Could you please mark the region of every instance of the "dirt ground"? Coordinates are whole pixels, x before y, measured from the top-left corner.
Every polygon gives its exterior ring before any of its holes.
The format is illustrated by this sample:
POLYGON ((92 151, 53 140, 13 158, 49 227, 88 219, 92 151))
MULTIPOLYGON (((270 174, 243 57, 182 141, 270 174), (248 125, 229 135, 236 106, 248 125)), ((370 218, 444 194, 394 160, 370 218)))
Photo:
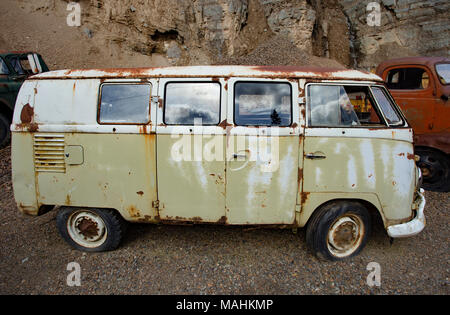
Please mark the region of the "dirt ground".
POLYGON ((239 226, 232 227, 205 225, 182 226, 149 225, 137 224, 131 225, 120 247, 112 252, 88 254, 72 249, 59 235, 55 223, 56 210, 40 217, 27 217, 18 211, 14 201, 11 180, 10 157, 10 147, 0 150, 0 294, 252 294, 287 294, 449 294, 449 253, 450 193, 438 193, 426 192, 427 204, 425 209, 427 225, 424 231, 415 237, 394 240, 392 246, 381 224, 375 222, 370 240, 360 255, 344 262, 323 262, 316 259, 306 248, 305 232, 302 228, 294 235, 291 230, 269 229, 255 229, 239 226), (370 262, 377 262, 381 268, 381 285, 371 287, 366 284, 370 272, 367 268, 370 262), (81 279, 80 286, 69 286, 66 281, 73 269, 66 270, 71 262, 79 263, 81 279))

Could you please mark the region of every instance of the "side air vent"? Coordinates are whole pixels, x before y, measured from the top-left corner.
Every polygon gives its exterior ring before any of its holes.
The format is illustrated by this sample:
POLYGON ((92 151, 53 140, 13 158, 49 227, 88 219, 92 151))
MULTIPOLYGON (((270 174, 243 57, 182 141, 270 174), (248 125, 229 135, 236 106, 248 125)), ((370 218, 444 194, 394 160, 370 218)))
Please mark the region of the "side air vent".
POLYGON ((40 134, 38 135, 34 135, 34 154, 35 170, 38 172, 52 172, 65 173, 66 168, 65 163, 65 156, 64 158, 65 148, 64 135, 49 134, 47 135, 40 134))

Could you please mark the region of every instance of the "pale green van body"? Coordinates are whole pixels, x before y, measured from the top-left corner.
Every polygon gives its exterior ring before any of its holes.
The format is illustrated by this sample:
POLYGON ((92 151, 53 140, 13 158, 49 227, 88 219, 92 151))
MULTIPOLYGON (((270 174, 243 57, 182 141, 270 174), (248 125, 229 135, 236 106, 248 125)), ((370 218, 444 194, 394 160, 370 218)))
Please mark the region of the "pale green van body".
POLYGON ((324 71, 298 68, 279 69, 268 67, 230 66, 61 71, 54 71, 32 77, 23 84, 18 97, 12 127, 12 167, 14 194, 19 210, 30 215, 38 215, 49 206, 89 207, 116 209, 126 221, 157 223, 185 221, 237 225, 277 225, 289 227, 304 227, 316 209, 332 200, 356 200, 377 211, 391 236, 411 236, 421 231, 425 223, 423 212, 424 200, 418 188, 419 172, 414 162, 413 132, 402 115, 402 125, 365 128, 312 127, 308 125, 308 84, 340 84, 369 86, 382 86, 381 78, 375 75, 351 70, 324 71), (289 126, 273 128, 265 126, 240 126, 235 123, 233 106, 235 83, 248 81, 287 83, 291 90, 291 122, 289 126), (213 82, 220 85, 220 119, 216 125, 166 125, 164 119, 166 84, 171 82, 213 82), (150 84, 149 119, 148 123, 99 123, 99 100, 103 84, 150 84), (252 155, 256 148, 276 148, 276 154, 262 161, 252 155), (178 149, 184 145, 192 150, 187 153, 178 149), (311 158, 318 153, 324 157, 311 158))

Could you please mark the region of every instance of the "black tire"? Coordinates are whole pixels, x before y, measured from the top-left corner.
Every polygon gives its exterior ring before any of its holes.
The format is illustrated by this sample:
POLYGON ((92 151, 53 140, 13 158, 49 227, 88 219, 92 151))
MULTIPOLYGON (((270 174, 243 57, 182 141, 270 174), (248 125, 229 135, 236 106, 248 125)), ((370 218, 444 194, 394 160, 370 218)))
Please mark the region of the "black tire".
POLYGON ((9 121, 4 114, 0 113, 0 148, 2 148, 6 146, 9 142, 10 138, 10 125, 9 121))
POLYGON ((110 251, 116 249, 119 245, 125 232, 127 224, 117 211, 110 209, 84 208, 61 207, 57 215, 56 220, 58 229, 61 235, 70 245, 79 250, 89 252, 95 252, 110 251))
POLYGON ((319 259, 334 261, 345 259, 359 254, 366 244, 370 233, 371 221, 370 215, 366 208, 360 203, 352 201, 336 201, 324 205, 315 211, 309 221, 306 232, 306 241, 308 246, 319 259))
POLYGON ((423 177, 422 187, 426 190, 438 192, 450 192, 450 162, 449 157, 445 154, 439 151, 431 149, 425 148, 416 148, 415 153, 420 156, 420 160, 417 163, 418 167, 422 170, 422 179, 423 177))

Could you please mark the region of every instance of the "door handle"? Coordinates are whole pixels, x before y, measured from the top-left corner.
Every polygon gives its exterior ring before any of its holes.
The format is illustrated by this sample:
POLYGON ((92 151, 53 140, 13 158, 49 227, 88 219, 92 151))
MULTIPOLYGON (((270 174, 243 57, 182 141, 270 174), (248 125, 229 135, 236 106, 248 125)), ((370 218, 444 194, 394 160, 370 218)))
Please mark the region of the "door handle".
POLYGON ((246 155, 244 154, 233 154, 233 159, 239 159, 237 158, 245 159, 246 157, 246 155))
POLYGON ((320 153, 308 153, 307 155, 306 153, 306 158, 314 160, 315 159, 325 159, 326 157, 326 156, 320 153))

